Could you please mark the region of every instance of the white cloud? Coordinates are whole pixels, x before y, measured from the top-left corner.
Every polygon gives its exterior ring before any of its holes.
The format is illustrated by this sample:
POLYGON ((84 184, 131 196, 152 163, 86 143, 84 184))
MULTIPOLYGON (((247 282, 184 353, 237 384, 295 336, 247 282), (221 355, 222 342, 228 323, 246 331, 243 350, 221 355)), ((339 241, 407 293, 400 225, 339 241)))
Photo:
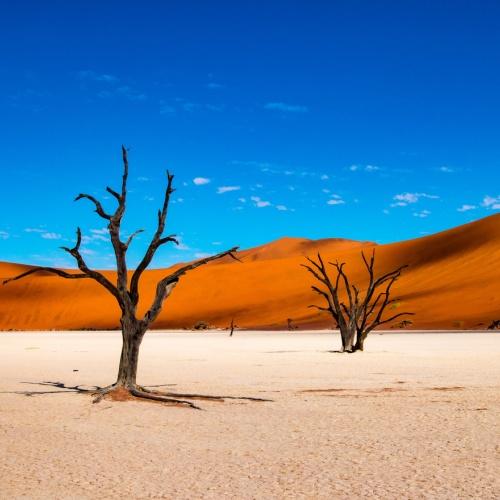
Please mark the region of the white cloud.
POLYGON ((286 211, 289 209, 284 205, 276 205, 276 207, 275 208, 280 211, 286 211))
POLYGON ((345 204, 345 201, 341 199, 334 198, 329 200, 326 203, 329 205, 340 205, 345 204))
POLYGON ((164 115, 167 114, 174 114, 176 111, 176 109, 172 106, 168 104, 162 103, 160 103, 160 114, 164 115))
POLYGON ((293 105, 282 102, 269 102, 264 105, 264 109, 295 113, 301 113, 308 112, 308 107, 300 105, 293 105))
POLYGON ((52 240, 58 240, 62 238, 61 234, 53 232, 45 232, 41 234, 41 236, 42 238, 52 240))
POLYGON ((193 183, 196 185, 205 185, 209 183, 210 183, 210 179, 202 177, 196 177, 193 179, 193 183))
POLYGON ((144 182, 151 180, 147 177, 143 176, 139 176, 138 178, 137 176, 137 181, 144 182))
POLYGON ((500 210, 500 195, 495 197, 492 197, 488 195, 487 195, 483 198, 483 202, 481 204, 483 207, 494 210, 500 210))
POLYGON ((240 190, 242 188, 239 186, 222 186, 217 188, 217 194, 222 194, 227 192, 236 191, 240 190))
POLYGON ((237 199, 239 200, 237 201, 240 201, 242 203, 246 203, 247 200, 245 199, 247 198, 241 197, 237 199))
POLYGON ((116 93, 132 101, 142 101, 147 99, 147 98, 146 94, 142 93, 131 88, 130 86, 125 85, 117 88, 116 89, 116 93))
POLYGON ((463 204, 461 207, 457 208, 457 211, 462 212, 464 212, 476 209, 477 207, 474 205, 467 204, 463 204))
POLYGON ((85 70, 77 72, 77 78, 81 80, 90 80, 109 83, 116 83, 120 79, 113 75, 104 73, 100 74, 90 70, 85 70))
POLYGON ((109 234, 108 233, 108 229, 106 228, 102 228, 100 229, 91 229, 90 232, 94 234, 101 235, 109 234))
POLYGON ((191 248, 182 241, 182 237, 177 237, 177 240, 179 244, 174 246, 177 250, 185 251, 190 249, 191 248))
POLYGON ((393 197, 396 203, 391 204, 392 207, 403 206, 416 203, 422 198, 431 199, 439 199, 439 196, 435 195, 432 195, 424 193, 401 193, 403 194, 398 194, 393 197))
POLYGON ((1 240, 5 240, 9 238, 10 234, 8 232, 4 231, 0 231, 0 238, 1 240))
POLYGON ((373 165, 369 164, 364 166, 364 167, 354 164, 347 168, 349 170, 353 172, 357 171, 374 172, 381 170, 380 167, 373 165))
POLYGON ((96 254, 97 253, 93 250, 89 249, 84 248, 86 249, 81 249, 80 252, 81 254, 91 256, 96 254))
POLYGON ((144 201, 154 201, 154 197, 147 195, 145 196, 144 197, 144 201))
POLYGON ((28 233, 43 233, 47 231, 45 229, 37 228, 25 228, 24 231, 28 233))
POLYGON ((208 88, 213 90, 216 89, 221 89, 225 87, 224 85, 214 82, 210 82, 205 86, 208 88))
POLYGON ((412 214, 416 217, 423 218, 427 218, 431 213, 431 212, 427 210, 423 210, 419 212, 415 212, 412 214))
POLYGON ((321 192, 326 193, 330 193, 330 189, 327 189, 325 188, 321 190, 323 191, 321 192))
POLYGON ((329 178, 329 176, 325 174, 324 174, 320 176, 320 179, 323 180, 328 180, 329 178))
POLYGON ((269 201, 265 201, 260 198, 261 197, 256 196, 252 196, 251 199, 254 202, 256 207, 261 208, 269 206, 271 206, 271 204, 269 201))
POLYGON ((446 166, 441 166, 438 170, 444 173, 452 173, 455 171, 451 168, 446 166))

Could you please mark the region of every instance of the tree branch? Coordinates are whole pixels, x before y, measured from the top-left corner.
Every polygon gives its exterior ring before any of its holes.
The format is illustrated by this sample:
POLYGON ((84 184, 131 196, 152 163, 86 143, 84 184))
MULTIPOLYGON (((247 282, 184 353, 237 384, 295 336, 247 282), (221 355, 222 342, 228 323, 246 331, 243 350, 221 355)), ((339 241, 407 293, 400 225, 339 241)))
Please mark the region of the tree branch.
POLYGON ((78 279, 89 278, 91 277, 84 273, 78 274, 71 274, 61 270, 55 268, 47 267, 35 267, 21 274, 11 278, 9 278, 3 281, 3 286, 9 282, 18 280, 35 273, 40 272, 48 272, 67 279, 78 279))
POLYGON ((117 300, 122 309, 124 306, 124 302, 116 287, 103 275, 100 272, 90 269, 85 262, 79 250, 82 240, 82 236, 80 228, 77 228, 77 240, 74 248, 60 247, 65 251, 71 255, 75 259, 80 270, 85 274, 96 281, 109 291, 117 300))
POLYGON ((151 262, 156 252, 160 245, 169 241, 176 241, 172 235, 171 240, 166 240, 161 243, 159 243, 165 227, 170 197, 174 190, 172 186, 174 176, 167 171, 167 182, 162 209, 158 211, 158 223, 157 228, 149 245, 143 258, 138 265, 132 276, 130 286, 130 296, 133 303, 137 305, 139 296, 138 293, 139 282, 142 274, 147 267, 151 262))
POLYGON ((105 212, 101 204, 94 196, 88 194, 80 193, 73 201, 77 201, 81 199, 87 199, 93 202, 94 203, 96 208, 95 211, 98 215, 107 220, 111 220, 111 215, 105 212))
POLYGON ((158 282, 155 297, 150 308, 146 313, 143 319, 144 328, 147 328, 158 316, 161 310, 163 302, 167 296, 171 293, 173 289, 181 277, 188 272, 208 263, 208 262, 222 258, 228 255, 234 259, 240 261, 234 254, 238 249, 238 247, 233 247, 233 248, 215 255, 201 259, 190 264, 183 266, 158 282))

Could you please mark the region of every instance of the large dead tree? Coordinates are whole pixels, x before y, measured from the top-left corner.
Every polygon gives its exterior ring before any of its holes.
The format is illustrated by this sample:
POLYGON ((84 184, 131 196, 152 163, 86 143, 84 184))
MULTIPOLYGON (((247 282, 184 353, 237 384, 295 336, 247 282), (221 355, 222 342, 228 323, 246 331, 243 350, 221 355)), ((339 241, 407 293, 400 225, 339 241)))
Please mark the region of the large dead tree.
POLYGON ((379 326, 390 322, 401 316, 415 314, 407 312, 400 312, 384 319, 384 312, 388 306, 395 306, 399 300, 390 296, 392 287, 403 271, 408 266, 404 265, 376 278, 374 269, 375 259, 375 251, 374 249, 369 262, 362 251, 361 253, 363 261, 369 276, 368 285, 363 295, 358 287, 350 283, 349 279, 344 270, 345 263, 327 262, 336 272, 335 278, 331 279, 324 261, 319 252, 316 260, 306 257, 310 264, 301 264, 320 282, 322 287, 312 286, 312 290, 325 300, 327 306, 310 305, 309 307, 328 312, 333 318, 340 331, 343 352, 363 351, 365 338, 372 330, 379 326), (346 297, 345 303, 341 298, 342 294, 346 297))
MULTIPOLYGON (((76 260, 80 273, 73 273, 50 267, 35 267, 17 276, 5 280, 4 284, 42 271, 51 273, 66 279, 92 279, 107 290, 116 299, 121 312, 122 348, 117 379, 115 383, 100 390, 99 398, 111 391, 118 389, 124 389, 134 396, 162 401, 182 403, 191 406, 195 405, 186 401, 179 401, 157 391, 153 392, 137 385, 136 381, 140 346, 146 331, 160 314, 164 300, 169 296, 181 277, 188 272, 212 261, 228 256, 238 259, 234 254, 239 247, 234 247, 228 250, 183 266, 166 276, 157 283, 154 299, 146 313, 141 317, 136 316, 139 302, 139 288, 141 277, 159 248, 168 243, 178 244, 175 235, 163 236, 167 219, 167 214, 170 198, 174 190, 172 186, 174 176, 167 172, 167 184, 162 207, 158 212, 156 229, 143 257, 135 270, 129 274, 127 266, 126 255, 134 236, 144 231, 140 228, 123 241, 120 233, 122 220, 125 214, 127 197, 128 162, 127 149, 122 146, 123 172, 122 183, 120 193, 107 186, 106 191, 116 199, 117 207, 113 213, 106 212, 102 205, 94 196, 87 194, 79 194, 74 200, 88 199, 95 207, 95 212, 106 221, 116 260, 117 277, 115 283, 98 271, 89 268, 81 253, 82 234, 79 227, 76 232, 76 244, 73 248, 61 247, 76 260)), ((188 397, 193 395, 177 395, 188 397)))

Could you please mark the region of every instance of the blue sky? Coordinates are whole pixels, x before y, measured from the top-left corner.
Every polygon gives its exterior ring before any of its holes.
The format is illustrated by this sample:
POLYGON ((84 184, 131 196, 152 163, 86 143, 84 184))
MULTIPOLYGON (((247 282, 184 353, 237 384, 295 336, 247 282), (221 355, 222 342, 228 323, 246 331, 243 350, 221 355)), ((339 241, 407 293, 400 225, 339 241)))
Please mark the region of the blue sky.
POLYGON ((161 202, 167 167, 176 174, 176 189, 167 232, 181 235, 182 246, 164 250, 153 264, 160 267, 236 245, 248 248, 283 236, 338 237, 386 242, 417 237, 489 215, 500 209, 500 3, 496 1, 457 1, 177 2, 5 2, 0 20, 0 172, 0 260, 47 265, 72 264, 57 247, 72 241, 77 224, 85 231, 85 252, 91 265, 108 268, 113 262, 102 232, 104 225, 88 203, 71 201, 81 191, 101 196, 106 204, 105 185, 119 186, 121 143, 130 147, 130 198, 124 231, 146 228, 130 252, 132 266, 137 260, 155 224, 156 211, 161 202))

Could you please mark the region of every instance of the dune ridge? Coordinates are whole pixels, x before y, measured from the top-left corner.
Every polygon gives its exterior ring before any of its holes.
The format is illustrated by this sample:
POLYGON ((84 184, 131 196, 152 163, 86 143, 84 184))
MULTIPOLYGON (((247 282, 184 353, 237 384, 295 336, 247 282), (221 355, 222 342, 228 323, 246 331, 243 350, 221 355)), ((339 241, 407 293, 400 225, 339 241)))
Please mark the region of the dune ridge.
MULTIPOLYGON (((412 240, 380 245, 373 243, 332 238, 317 240, 298 238, 282 238, 267 244, 239 252, 243 264, 228 258, 200 268, 184 278, 167 301, 154 327, 159 329, 191 327, 196 321, 203 320, 215 326, 226 327, 233 317, 238 326, 244 328, 285 329, 289 317, 298 328, 332 328, 332 320, 327 314, 308 308, 309 304, 318 303, 318 297, 309 290, 313 280, 300 265, 306 256, 321 252, 325 259, 344 261, 351 280, 363 287, 366 279, 360 255, 361 251, 371 252, 375 247, 377 271, 381 273, 406 263, 409 267, 395 287, 395 293, 400 299, 398 306, 414 313, 412 329, 484 329, 493 319, 500 319, 500 213, 442 232, 412 240)), ((53 275, 41 273, 0 287, 0 330, 29 330, 112 329, 119 327, 119 312, 113 298, 97 284, 89 280, 65 280, 53 275)), ((152 300, 156 282, 168 271, 156 269, 146 271, 141 285, 141 313, 152 300)), ((0 279, 5 279, 31 268, 22 264, 0 263, 0 279)), ((113 279, 114 272, 105 271, 106 275, 113 279)))

